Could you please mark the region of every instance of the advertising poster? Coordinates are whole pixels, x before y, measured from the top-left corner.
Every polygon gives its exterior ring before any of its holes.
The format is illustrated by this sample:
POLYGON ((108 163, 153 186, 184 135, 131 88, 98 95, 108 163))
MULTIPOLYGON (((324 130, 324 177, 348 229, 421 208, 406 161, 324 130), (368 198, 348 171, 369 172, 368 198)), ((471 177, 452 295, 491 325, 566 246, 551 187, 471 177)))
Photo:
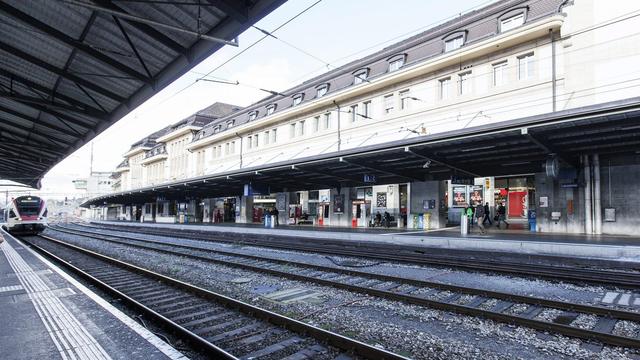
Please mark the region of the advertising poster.
POLYGON ((453 206, 457 206, 459 207, 466 206, 467 201, 466 196, 466 186, 453 186, 452 191, 453 189, 453 206))
POLYGON ((470 201, 471 199, 471 204, 475 206, 475 205, 483 203, 483 187, 481 186, 474 186, 471 188, 470 201))
POLYGON ((382 193, 377 193, 376 200, 376 207, 381 208, 386 208, 387 204, 387 193, 385 192, 380 192, 382 193))
POLYGON ((344 213, 344 194, 335 194, 333 200, 333 212, 336 213, 344 213))

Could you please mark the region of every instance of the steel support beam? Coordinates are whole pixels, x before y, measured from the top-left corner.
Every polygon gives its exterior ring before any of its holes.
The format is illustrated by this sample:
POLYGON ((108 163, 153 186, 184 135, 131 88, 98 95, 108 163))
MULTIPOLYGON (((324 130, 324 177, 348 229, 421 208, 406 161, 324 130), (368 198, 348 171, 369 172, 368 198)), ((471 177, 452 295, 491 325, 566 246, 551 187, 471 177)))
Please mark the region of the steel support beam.
POLYGON ((13 116, 23 119, 32 123, 35 125, 43 127, 57 132, 61 134, 75 137, 82 134, 78 132, 70 133, 67 128, 59 127, 55 125, 49 124, 36 118, 33 118, 29 116, 24 114, 2 106, 0 106, 0 112, 4 112, 13 116))
POLYGON ((72 47, 105 64, 120 72, 146 83, 150 83, 150 79, 141 74, 137 71, 125 65, 102 53, 94 48, 75 39, 51 26, 46 24, 11 6, 4 2, 0 2, 0 10, 10 15, 26 24, 35 28, 60 42, 72 47))
POLYGON ((47 62, 10 45, 0 41, 0 49, 12 55, 20 58, 25 61, 42 68, 48 71, 64 78, 70 81, 84 86, 91 90, 101 94, 114 100, 121 103, 125 101, 125 98, 113 92, 103 88, 89 81, 74 75, 47 62))
POLYGON ((401 173, 403 172, 395 171, 385 170, 378 167, 369 165, 370 164, 364 165, 360 163, 354 162, 349 161, 342 158, 341 161, 360 168, 378 172, 394 176, 399 177, 413 181, 423 181, 425 180, 414 176, 401 173))
POLYGON ((36 104, 44 106, 47 108, 74 112, 86 116, 102 120, 106 119, 106 113, 101 111, 95 112, 91 110, 87 109, 82 109, 72 105, 57 102, 53 101, 49 101, 41 98, 32 97, 15 93, 0 92, 0 98, 5 98, 27 105, 36 104))
POLYGON ((427 161, 432 161, 441 165, 449 168, 458 172, 466 174, 475 177, 483 177, 478 174, 471 172, 449 164, 445 161, 441 160, 434 156, 423 154, 412 149, 408 145, 405 149, 405 152, 408 152, 427 161))

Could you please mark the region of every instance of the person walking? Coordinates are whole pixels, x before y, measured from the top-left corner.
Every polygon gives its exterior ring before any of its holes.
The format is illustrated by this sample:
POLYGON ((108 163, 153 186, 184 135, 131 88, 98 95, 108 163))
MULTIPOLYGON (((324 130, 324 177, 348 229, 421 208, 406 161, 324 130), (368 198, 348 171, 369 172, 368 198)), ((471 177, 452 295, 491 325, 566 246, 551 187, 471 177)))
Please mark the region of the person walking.
POLYGON ((275 206, 270 214, 274 216, 273 220, 275 223, 274 227, 275 226, 279 226, 279 212, 275 206))
POLYGON ((501 203, 498 208, 497 211, 498 218, 496 224, 497 227, 500 228, 500 223, 503 222, 506 224, 506 228, 508 229, 509 228, 509 224, 506 220, 506 209, 504 205, 504 203, 501 203))
POLYGON ((477 219, 477 223, 480 230, 481 234, 485 234, 486 232, 484 225, 484 221, 486 217, 485 210, 485 209, 481 202, 479 202, 476 207, 475 212, 475 216, 477 219))
POLYGON ((469 224, 469 228, 471 228, 473 225, 473 215, 474 211, 473 210, 473 206, 469 204, 465 210, 466 216, 467 216, 467 220, 469 224))
POLYGON ((484 215, 483 226, 487 221, 489 222, 489 226, 492 226, 492 223, 490 209, 489 204, 487 201, 484 206, 484 211, 485 217, 484 215))

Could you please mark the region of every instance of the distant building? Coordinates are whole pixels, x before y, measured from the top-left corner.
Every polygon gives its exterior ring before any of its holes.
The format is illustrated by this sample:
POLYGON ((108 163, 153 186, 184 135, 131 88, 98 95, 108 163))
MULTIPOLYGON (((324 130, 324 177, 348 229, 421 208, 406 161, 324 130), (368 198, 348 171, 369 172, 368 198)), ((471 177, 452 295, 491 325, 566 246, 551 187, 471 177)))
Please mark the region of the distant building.
POLYGON ((88 178, 84 178, 73 180, 73 184, 77 190, 84 190, 86 196, 91 197, 108 193, 112 192, 114 189, 112 185, 115 183, 115 180, 111 178, 113 172, 101 172, 93 171, 88 178))

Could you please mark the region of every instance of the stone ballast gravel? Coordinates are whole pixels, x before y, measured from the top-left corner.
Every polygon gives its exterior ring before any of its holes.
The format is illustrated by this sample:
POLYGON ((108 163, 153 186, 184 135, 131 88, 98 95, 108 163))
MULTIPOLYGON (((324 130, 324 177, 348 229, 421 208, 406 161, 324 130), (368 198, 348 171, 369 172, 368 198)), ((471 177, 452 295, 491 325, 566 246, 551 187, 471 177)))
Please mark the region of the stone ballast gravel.
MULTIPOLYGON (((174 238, 164 236, 106 230, 97 230, 93 228, 83 228, 89 231, 99 231, 104 234, 121 235, 176 244, 195 246, 213 250, 221 250, 243 254, 264 256, 284 260, 290 260, 305 263, 347 269, 351 268, 335 264, 342 262, 353 262, 371 265, 356 270, 416 279, 422 279, 454 285, 477 287, 479 283, 483 289, 561 301, 570 301, 574 303, 593 305, 600 305, 601 298, 607 291, 624 292, 628 290, 591 285, 580 285, 540 279, 536 279, 497 274, 490 274, 447 268, 395 263, 382 263, 376 260, 310 253, 252 246, 241 246, 236 244, 220 243, 209 241, 174 238)), ((614 305, 608 307, 629 311, 640 312, 640 307, 626 307, 614 305)))
POLYGON ((602 352, 595 353, 580 347, 580 340, 554 336, 552 341, 540 339, 532 329, 512 327, 482 319, 458 315, 351 293, 336 289, 253 273, 237 269, 157 253, 152 256, 146 251, 67 234, 55 232, 55 236, 97 251, 227 295, 296 318, 302 318, 308 322, 372 344, 377 344, 389 350, 415 358, 458 359, 486 359, 541 358, 622 359, 631 358, 627 349, 605 347, 602 352), (326 301, 321 304, 297 302, 284 305, 266 300, 254 293, 257 285, 283 289, 297 287, 311 288, 321 292, 326 301), (242 284, 232 284, 232 280, 241 277, 252 277, 252 281, 242 284))

